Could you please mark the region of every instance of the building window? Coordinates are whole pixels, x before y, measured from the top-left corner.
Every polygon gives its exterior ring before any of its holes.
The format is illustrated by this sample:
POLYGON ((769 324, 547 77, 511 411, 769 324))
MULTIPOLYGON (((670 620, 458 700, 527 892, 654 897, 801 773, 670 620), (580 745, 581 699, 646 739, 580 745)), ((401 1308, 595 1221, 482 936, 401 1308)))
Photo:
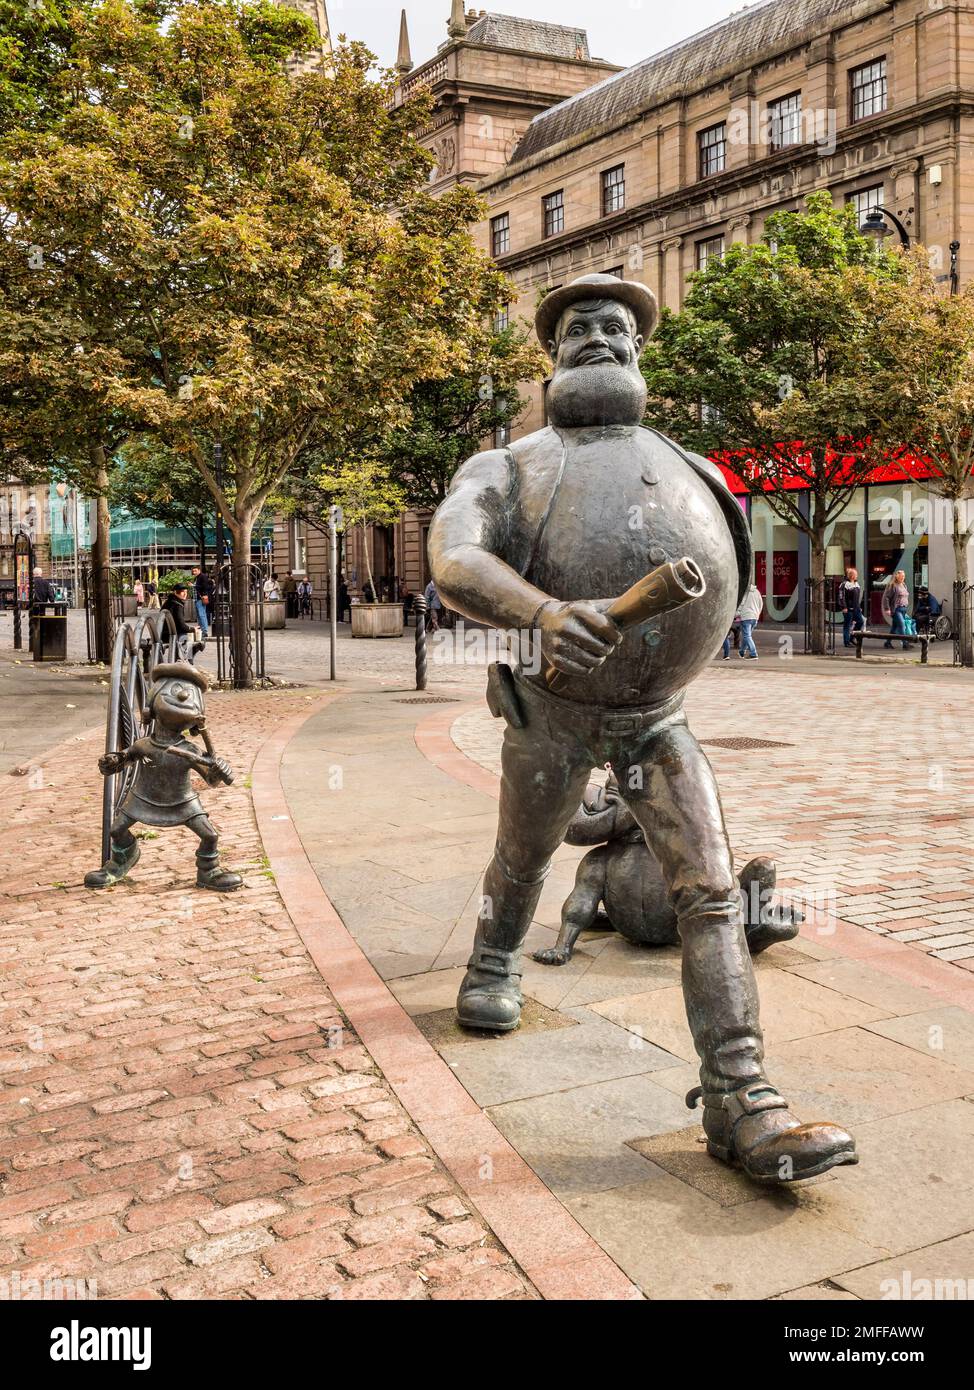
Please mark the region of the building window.
POLYGON ((625 166, 621 165, 602 172, 602 215, 606 216, 624 209, 625 205, 625 166))
POLYGON ((712 260, 719 260, 723 257, 725 249, 724 237, 721 235, 696 242, 696 270, 705 271, 712 260))
POLYGON ((726 164, 726 124, 722 122, 698 133, 699 177, 702 179, 724 171, 726 164))
POLYGON ((884 186, 880 184, 851 194, 847 201, 853 205, 856 214, 857 226, 861 226, 864 219, 870 210, 883 207, 884 197, 884 186))
POLYGON ((602 272, 604 274, 613 276, 621 280, 624 278, 624 266, 613 266, 602 272))
POLYGON ((495 314, 493 318, 493 331, 497 334, 504 332, 510 326, 509 305, 505 305, 499 310, 495 314))
POLYGON ((502 256, 510 251, 510 220, 509 213, 505 213, 492 218, 490 223, 491 241, 491 252, 494 257, 502 256))
POLYGON ((858 121, 883 112, 887 107, 887 75, 885 58, 880 58, 850 71, 851 97, 851 121, 858 121))
POLYGON ((768 142, 772 152, 801 143, 801 93, 794 93, 769 103, 767 110, 768 123, 768 142))
POLYGON ((295 517, 291 522, 291 569, 297 573, 307 573, 307 527, 304 519, 295 517))
POLYGON ((543 212, 543 234, 546 239, 557 235, 564 231, 564 197, 563 190, 557 191, 542 198, 543 212))

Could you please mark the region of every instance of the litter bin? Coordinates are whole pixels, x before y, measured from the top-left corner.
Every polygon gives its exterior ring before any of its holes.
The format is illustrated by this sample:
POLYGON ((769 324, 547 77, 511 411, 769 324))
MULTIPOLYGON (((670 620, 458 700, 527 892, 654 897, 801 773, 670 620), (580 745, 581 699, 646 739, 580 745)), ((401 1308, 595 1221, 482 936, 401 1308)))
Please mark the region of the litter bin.
POLYGON ((67 614, 65 605, 57 605, 52 612, 33 613, 30 617, 30 647, 35 662, 44 661, 65 661, 67 656, 67 614))

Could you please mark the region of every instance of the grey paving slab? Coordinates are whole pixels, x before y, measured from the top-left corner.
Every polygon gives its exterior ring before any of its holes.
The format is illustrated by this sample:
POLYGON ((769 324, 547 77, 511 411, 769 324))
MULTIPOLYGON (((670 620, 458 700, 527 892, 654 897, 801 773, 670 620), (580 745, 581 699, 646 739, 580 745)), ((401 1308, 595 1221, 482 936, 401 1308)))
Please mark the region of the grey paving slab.
POLYGON ((568 1198, 565 1205, 649 1298, 687 1300, 742 1300, 767 1298, 832 1276, 836 1270, 860 1267, 887 1255, 804 1207, 801 1197, 786 1193, 759 1194, 757 1200, 723 1208, 672 1175, 660 1172, 648 1181, 568 1198))
POLYGON ((487 1106, 573 1088, 583 1076, 588 1084, 672 1067, 673 1057, 604 1020, 593 1018, 577 1027, 551 1034, 521 1035, 515 1033, 478 1043, 443 1047, 443 1055, 450 1063, 459 1079, 480 1105, 487 1106))
MULTIPOLYGON (((612 936, 592 964, 562 1001, 562 1008, 578 1007, 627 994, 643 994, 671 987, 680 980, 681 960, 679 947, 650 948, 637 946, 618 936, 612 936)), ((562 967, 545 967, 554 970, 562 967)))
POLYGON ((646 1074, 571 1089, 491 1107, 490 1113, 496 1124, 547 1185, 561 1197, 605 1189, 646 1179, 649 1166, 645 1158, 627 1144, 635 1135, 656 1133, 685 1126, 687 1113, 680 1100, 655 1085, 646 1074))
POLYGON ((829 1224, 834 1223, 869 1244, 885 1250, 887 1256, 917 1249, 974 1230, 974 1190, 971 1183, 971 1154, 974 1137, 974 1106, 965 1101, 949 1101, 885 1118, 855 1127, 860 1164, 836 1171, 836 1181, 802 1194, 807 1208, 829 1224))
POLYGON ((879 1007, 892 1015, 918 1012, 931 1006, 935 999, 932 992, 903 982, 862 962, 839 958, 833 958, 813 964, 788 967, 796 974, 848 996, 879 1007))
MULTIPOLYGON (((785 971, 769 970, 762 975, 760 983, 761 1015, 766 1044, 771 1048, 781 1042, 864 1023, 883 1016, 883 1010, 845 996, 785 971)), ((674 987, 647 994, 600 1001, 590 1006, 593 1010, 623 1027, 630 1028, 665 1050, 692 1062, 696 1055, 687 1024, 682 988, 674 987)))
POLYGON ((428 914, 449 923, 451 928, 473 896, 479 898, 481 878, 481 870, 476 868, 472 871, 419 884, 412 884, 391 890, 388 897, 406 908, 428 914))
MULTIPOLYGON (((974 1093, 974 1074, 857 1027, 782 1043, 769 1050, 766 1060, 768 1075, 803 1120, 829 1119, 848 1126, 855 1134, 864 1123, 974 1093)), ((697 1083, 696 1066, 686 1065, 656 1074, 656 1082, 680 1095, 697 1083)))
POLYGON ((902 1301, 970 1301, 974 1296, 974 1234, 967 1234, 905 1253, 897 1257, 838 1275, 836 1281, 849 1293, 862 1299, 894 1299, 902 1301))
POLYGON ((410 1016, 431 1013, 452 1006, 465 973, 463 966, 452 969, 434 970, 397 979, 390 983, 390 989, 410 1016))
POLYGON ((974 1016, 960 1007, 944 1005, 927 1011, 868 1024, 869 1030, 913 1048, 929 1056, 942 1059, 974 1073, 974 1016))

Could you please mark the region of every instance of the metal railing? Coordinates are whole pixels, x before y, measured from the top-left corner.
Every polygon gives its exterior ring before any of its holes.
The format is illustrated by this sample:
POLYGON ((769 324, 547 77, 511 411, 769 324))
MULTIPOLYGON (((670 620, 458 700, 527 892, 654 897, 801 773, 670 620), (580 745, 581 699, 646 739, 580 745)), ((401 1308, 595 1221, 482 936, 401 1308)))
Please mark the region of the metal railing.
POLYGON ((234 572, 231 564, 225 563, 217 572, 212 632, 217 648, 217 676, 221 683, 227 682, 238 688, 264 678, 266 673, 265 658, 263 573, 257 564, 247 564, 247 595, 236 595, 234 572), (239 670, 235 638, 236 624, 241 621, 245 624, 242 648, 245 666, 239 670))
POLYGON ((955 580, 953 586, 953 611, 952 616, 953 638, 953 665, 958 666, 974 667, 974 584, 955 580))

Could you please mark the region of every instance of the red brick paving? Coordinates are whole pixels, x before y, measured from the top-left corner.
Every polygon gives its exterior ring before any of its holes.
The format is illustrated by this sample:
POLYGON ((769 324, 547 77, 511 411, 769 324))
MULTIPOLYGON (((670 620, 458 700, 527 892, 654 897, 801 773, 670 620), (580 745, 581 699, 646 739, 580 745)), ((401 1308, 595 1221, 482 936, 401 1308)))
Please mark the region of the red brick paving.
POLYGON ((98 860, 100 781, 94 769, 98 740, 76 743, 35 778, 10 778, 5 787, 6 835, 0 897, 0 1277, 92 1279, 101 1298, 524 1299, 538 1295, 439 1163, 348 1026, 305 951, 268 871, 252 814, 247 774, 259 745, 285 720, 308 708, 303 694, 277 692, 211 695, 211 721, 218 750, 237 770, 233 787, 203 795, 221 832, 225 861, 244 872, 244 890, 226 897, 195 891, 191 837, 179 830, 147 840, 132 879, 101 894, 84 890, 80 878, 98 860))

